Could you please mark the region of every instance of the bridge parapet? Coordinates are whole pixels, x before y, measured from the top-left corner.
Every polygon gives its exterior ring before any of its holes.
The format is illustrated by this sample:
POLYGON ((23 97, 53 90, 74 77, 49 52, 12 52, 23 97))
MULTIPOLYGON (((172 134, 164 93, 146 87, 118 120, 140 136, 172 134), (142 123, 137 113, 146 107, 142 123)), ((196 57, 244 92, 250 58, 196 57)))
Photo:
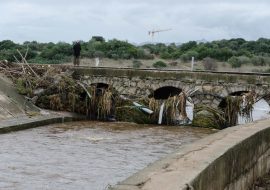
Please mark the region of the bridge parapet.
POLYGON ((226 72, 216 72, 198 71, 176 70, 168 70, 140 69, 118 68, 98 68, 94 67, 88 68, 83 68, 77 67, 72 69, 78 74, 86 76, 95 76, 118 77, 123 77, 134 78, 138 77, 141 79, 158 78, 162 80, 180 80, 184 82, 190 82, 194 83, 195 82, 199 83, 204 82, 229 83, 255 84, 259 85, 270 84, 270 74, 258 73, 248 73, 226 72))

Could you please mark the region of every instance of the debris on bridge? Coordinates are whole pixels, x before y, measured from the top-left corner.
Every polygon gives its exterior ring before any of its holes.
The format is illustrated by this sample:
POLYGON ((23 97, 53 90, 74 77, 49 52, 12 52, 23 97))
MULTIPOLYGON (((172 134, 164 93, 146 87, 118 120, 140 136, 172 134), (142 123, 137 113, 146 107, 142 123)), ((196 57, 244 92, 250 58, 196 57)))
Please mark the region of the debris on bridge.
POLYGON ((192 124, 195 126, 199 127, 203 127, 221 129, 228 127, 234 126, 238 124, 238 120, 239 116, 240 116, 246 119, 246 121, 252 121, 252 116, 253 106, 256 101, 257 96, 254 90, 249 92, 241 94, 238 96, 229 96, 225 98, 225 103, 223 107, 214 108, 204 105, 199 105, 195 106, 194 112, 194 116, 192 124))
POLYGON ((185 93, 182 91, 179 95, 173 96, 165 100, 160 100, 152 98, 143 98, 136 101, 142 106, 133 106, 133 100, 122 100, 122 102, 118 102, 118 106, 116 109, 116 116, 119 120, 139 123, 146 124, 157 124, 161 117, 162 118, 160 123, 164 125, 175 125, 184 124, 182 125, 190 124, 190 120, 187 116, 186 109, 186 101, 187 97, 185 93), (147 113, 141 109, 141 107, 147 108, 147 109, 152 111, 147 113), (164 105, 164 111, 160 112, 162 105, 164 105))
POLYGON ((157 100, 153 98, 150 98, 149 103, 149 108, 153 110, 154 110, 154 114, 152 115, 152 119, 156 121, 158 120, 160 116, 159 115, 161 106, 164 102, 164 109, 163 118, 161 123, 164 124, 170 125, 189 124, 190 119, 187 117, 186 108, 187 94, 186 96, 185 92, 181 92, 179 95, 173 96, 165 100, 157 100))
POLYGON ((253 106, 256 101, 257 95, 255 92, 256 91, 249 91, 251 92, 244 93, 239 96, 228 96, 226 99, 226 105, 224 109, 225 114, 225 118, 227 122, 227 125, 228 127, 237 125, 238 123, 238 116, 242 116, 244 118, 248 121, 252 121, 252 116, 253 106))
POLYGON ((115 113, 116 119, 119 121, 132 122, 142 124, 149 124, 153 123, 149 114, 150 113, 147 113, 141 109, 142 107, 147 108, 148 108, 152 111, 153 110, 146 106, 147 104, 148 106, 148 100, 146 99, 130 99, 125 97, 119 96, 119 98, 116 102, 115 113), (134 104, 135 101, 138 104, 134 104))
POLYGON ((210 128, 221 129, 226 127, 226 121, 224 116, 224 112, 220 109, 211 107, 206 105, 196 105, 194 108, 194 116, 192 121, 192 125, 198 127, 206 128, 210 128))
MULTIPOLYGON (((28 64, 25 59, 22 63, 10 63, 6 61, 0 61, 0 72, 12 79, 19 93, 26 96, 33 101, 33 103, 42 108, 63 111, 67 111, 74 112, 86 115, 89 119, 127 121, 132 122, 148 124, 157 124, 159 120, 161 124, 169 125, 190 124, 190 119, 187 117, 186 108, 188 96, 184 91, 165 100, 160 100, 152 98, 144 98, 130 99, 121 97, 111 86, 100 88, 95 85, 85 85, 80 81, 73 78, 70 66, 59 65, 59 66, 28 64), (163 104, 163 111, 160 111, 163 104)), ((236 125, 238 122, 238 116, 240 115, 252 120, 252 115, 253 105, 256 100, 256 93, 252 91, 244 93, 239 96, 229 96, 225 98, 225 107, 213 108, 203 105, 195 105, 192 125, 200 127, 208 127, 220 129, 236 125)))
POLYGON ((29 65, 18 63, 0 62, 0 72, 11 78, 19 93, 28 97, 36 105, 41 108, 59 111, 68 111, 83 114, 92 119, 106 120, 113 110, 112 98, 115 94, 110 88, 106 89, 98 89, 94 86, 84 87, 80 81, 74 80, 68 66, 35 65, 29 65))

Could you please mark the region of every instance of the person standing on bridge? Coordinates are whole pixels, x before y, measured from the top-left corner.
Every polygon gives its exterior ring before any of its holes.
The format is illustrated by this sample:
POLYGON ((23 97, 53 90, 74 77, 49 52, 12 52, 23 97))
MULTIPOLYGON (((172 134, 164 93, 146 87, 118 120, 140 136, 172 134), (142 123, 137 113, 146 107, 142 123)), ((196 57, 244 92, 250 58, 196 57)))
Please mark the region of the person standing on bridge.
POLYGON ((76 65, 79 66, 80 64, 80 56, 81 46, 79 41, 76 41, 73 46, 73 52, 74 58, 73 63, 75 67, 76 65))

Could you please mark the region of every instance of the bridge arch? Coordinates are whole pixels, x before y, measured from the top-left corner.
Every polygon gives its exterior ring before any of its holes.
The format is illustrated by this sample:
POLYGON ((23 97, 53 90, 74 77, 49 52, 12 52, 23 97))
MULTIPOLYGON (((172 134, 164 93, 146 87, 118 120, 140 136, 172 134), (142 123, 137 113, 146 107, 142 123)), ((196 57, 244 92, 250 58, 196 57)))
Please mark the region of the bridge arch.
POLYGON ((91 86, 95 86, 96 88, 100 88, 107 89, 110 85, 106 83, 91 83, 91 86))
POLYGON ((103 94, 104 90, 108 89, 110 85, 106 83, 91 83, 90 87, 91 86, 95 88, 95 92, 96 96, 98 96, 102 94, 103 94))
POLYGON ((260 86, 252 85, 245 85, 247 86, 242 85, 238 85, 236 86, 224 86, 224 88, 222 91, 218 92, 208 92, 203 90, 202 92, 197 93, 193 95, 194 98, 196 103, 200 103, 209 104, 215 107, 225 107, 225 98, 229 96, 240 96, 244 94, 245 93, 251 92, 254 89, 257 94, 258 98, 265 99, 268 103, 270 106, 270 94, 269 90, 260 86), (269 96, 265 95, 268 94, 269 94, 269 96))
POLYGON ((270 93, 263 95, 258 98, 258 100, 264 99, 268 104, 270 107, 270 93))
POLYGON ((116 81, 111 78, 107 77, 92 77, 86 80, 88 86, 97 85, 97 88, 103 88, 107 89, 108 87, 112 87, 115 91, 121 94, 123 86, 121 82, 120 81, 116 81))
POLYGON ((219 105, 218 106, 218 107, 223 108, 225 108, 227 105, 226 101, 226 97, 231 96, 241 96, 245 93, 251 92, 247 90, 239 90, 241 91, 236 91, 232 92, 226 96, 224 96, 219 105))
POLYGON ((221 107, 221 108, 226 106, 225 98, 228 96, 240 96, 244 94, 245 93, 251 92, 253 90, 256 92, 257 96, 257 101, 262 100, 260 99, 264 99, 269 105, 270 107, 270 92, 269 92, 267 88, 267 90, 262 88, 242 88, 244 87, 238 89, 238 90, 239 91, 234 91, 230 90, 232 91, 226 96, 225 95, 223 99, 220 103, 219 107, 221 107), (239 89, 243 89, 241 90, 239 90, 239 89))
POLYGON ((149 96, 150 98, 154 97, 152 98, 159 99, 168 99, 170 97, 175 96, 182 92, 182 89, 180 88, 175 87, 171 86, 166 86, 159 88, 154 91, 149 96))

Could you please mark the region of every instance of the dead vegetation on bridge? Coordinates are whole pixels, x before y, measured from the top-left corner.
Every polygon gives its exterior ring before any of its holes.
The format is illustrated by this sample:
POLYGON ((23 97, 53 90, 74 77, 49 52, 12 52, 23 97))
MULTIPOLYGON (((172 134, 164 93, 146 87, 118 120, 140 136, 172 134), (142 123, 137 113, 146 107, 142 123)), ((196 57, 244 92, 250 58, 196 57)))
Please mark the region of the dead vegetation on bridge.
POLYGON ((256 95, 255 91, 250 91, 252 92, 243 93, 238 96, 229 96, 224 98, 224 105, 220 107, 217 108, 213 108, 206 105, 199 105, 195 106, 194 113, 193 125, 199 127, 208 127, 220 129, 237 125, 239 116, 243 117, 248 122, 252 121, 252 117, 253 105, 255 104, 257 95, 256 95))
MULTIPOLYGON (((72 77, 72 72, 69 68, 70 66, 31 65, 24 59, 21 59, 23 63, 11 63, 4 61, 0 61, 0 72, 11 78, 19 93, 28 97, 33 103, 42 108, 63 111, 67 111, 74 112, 86 115, 89 119, 110 120, 115 118, 120 121, 129 121, 139 123, 150 123, 155 124, 159 122, 163 124, 174 125, 184 123, 189 123, 186 111, 187 96, 184 91, 178 95, 170 97, 165 100, 157 100, 153 98, 145 98, 129 99, 118 94, 117 91, 110 86, 100 88, 95 85, 87 85, 72 77)), ((253 105, 256 100, 256 93, 252 91, 248 93, 244 93, 239 96, 230 96, 225 98, 226 106, 221 108, 216 109, 203 105, 195 105, 193 125, 200 127, 209 127, 221 129, 227 127, 236 125, 239 114, 244 116, 248 119, 252 119, 252 115, 253 105)))
POLYGON ((110 88, 97 91, 96 86, 90 86, 86 88, 80 81, 73 79, 72 75, 72 71, 69 70, 69 66, 34 65, 30 65, 26 62, 22 63, 10 63, 3 60, 0 64, 0 72, 4 74, 12 80, 19 93, 28 97, 36 105, 41 108, 62 111, 67 111, 79 113, 95 119, 105 119, 110 115, 113 108, 112 104, 113 96, 116 95, 110 88))

